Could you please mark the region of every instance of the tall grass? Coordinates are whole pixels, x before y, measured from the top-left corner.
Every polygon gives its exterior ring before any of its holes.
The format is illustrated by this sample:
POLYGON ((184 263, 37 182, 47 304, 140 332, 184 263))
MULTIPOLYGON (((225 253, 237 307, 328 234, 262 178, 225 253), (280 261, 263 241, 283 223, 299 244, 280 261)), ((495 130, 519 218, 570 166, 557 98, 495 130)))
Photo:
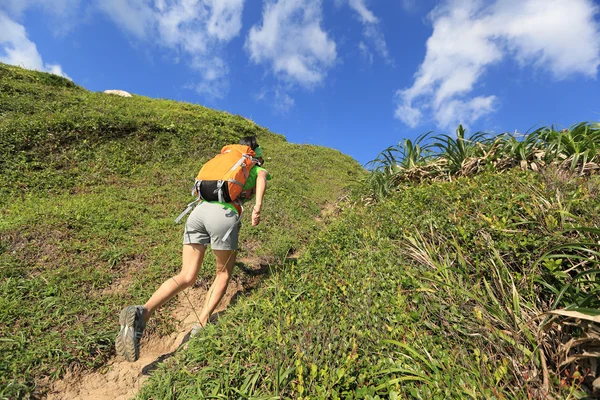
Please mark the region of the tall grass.
POLYGON ((190 344, 190 352, 162 367, 143 391, 139 398, 234 397, 269 398, 400 398, 433 399, 461 398, 512 399, 582 396, 586 387, 570 377, 561 387, 562 372, 555 365, 539 331, 545 329, 543 311, 548 310, 554 296, 532 280, 544 274, 544 262, 535 262, 551 249, 573 238, 563 231, 584 222, 600 223, 596 199, 588 192, 579 190, 577 185, 551 185, 543 175, 513 169, 499 176, 492 172, 424 185, 407 183, 404 190, 393 192, 385 199, 366 206, 351 200, 339 204, 340 211, 311 241, 297 263, 285 262, 256 296, 248 296, 200 338, 190 344), (570 215, 563 226, 545 218, 548 214, 557 220, 568 206, 570 215), (564 203, 556 204, 557 188, 564 203))
POLYGON ((576 233, 578 240, 555 247, 543 255, 539 261, 547 271, 540 279, 540 283, 555 295, 539 335, 545 352, 555 368, 562 376, 564 382, 571 381, 579 385, 590 385, 598 373, 597 361, 600 356, 600 229, 579 227, 568 233, 576 233))
POLYGON ((545 145, 546 149, 545 161, 548 163, 555 162, 559 162, 564 168, 568 168, 572 172, 577 171, 582 174, 588 171, 598 169, 598 150, 600 147, 600 129, 594 124, 580 123, 568 129, 557 131, 553 129, 546 128, 539 130, 536 134, 545 145))
POLYGON ((599 169, 600 127, 594 123, 580 123, 558 132, 553 128, 540 128, 523 136, 506 133, 494 136, 483 132, 478 132, 468 137, 464 128, 460 124, 454 135, 443 134, 432 137, 431 131, 420 136, 413 145, 410 140, 405 140, 398 145, 389 147, 367 165, 373 172, 373 176, 366 181, 366 185, 371 188, 373 195, 380 197, 393 191, 393 187, 408 181, 454 179, 459 176, 469 176, 487 169, 500 172, 513 167, 536 170, 553 167, 580 175, 587 175, 599 169))
MULTIPOLYGON (((598 170, 600 133, 599 124, 581 123, 560 131, 550 128, 541 128, 521 137, 505 133, 494 137, 478 132, 467 139, 463 127, 459 126, 455 136, 443 135, 432 137, 427 148, 438 150, 428 155, 429 162, 413 168, 396 168, 394 175, 384 175, 379 172, 403 163, 402 154, 393 147, 386 149, 387 154, 400 157, 378 158, 372 162, 374 179, 366 181, 370 191, 367 203, 394 198, 413 181, 454 180, 461 176, 473 176, 484 171, 502 172, 515 167, 539 172, 547 187, 521 182, 516 186, 514 195, 522 199, 516 209, 518 217, 511 222, 497 213, 481 216, 496 228, 519 235, 529 229, 529 233, 520 240, 529 241, 531 250, 539 254, 539 259, 526 258, 517 263, 508 261, 502 250, 506 246, 488 235, 483 238, 492 251, 486 259, 474 260, 458 244, 465 235, 446 236, 431 229, 431 235, 413 234, 405 245, 407 255, 427 267, 427 273, 436 272, 436 292, 442 292, 440 300, 463 294, 475 305, 477 319, 463 322, 464 331, 477 330, 483 346, 491 346, 514 367, 501 366, 500 372, 513 374, 513 384, 527 386, 527 396, 540 398, 555 390, 557 382, 576 391, 580 389, 591 393, 591 382, 598 372, 596 359, 600 354, 600 271, 598 267, 600 252, 597 224, 584 229, 575 225, 581 196, 592 196, 597 202, 598 180, 593 174, 598 170), (554 247, 534 239, 530 229, 554 237, 560 244, 554 247), (468 275, 468 271, 477 270, 477 274, 470 276, 468 289, 460 291, 465 283, 456 273, 458 268, 468 275), (444 282, 458 283, 458 287, 448 287, 444 282)), ((594 221, 583 220, 587 225, 594 221)))
MULTIPOLYGON (((87 92, 64 81, 0 64, 0 107, 4 113, 0 123, 0 171, 7 184, 1 188, 0 253, 0 397, 42 396, 40 378, 56 379, 69 367, 98 368, 112 355, 112 340, 118 328, 113 317, 123 304, 147 297, 159 283, 179 268, 180 230, 171 220, 187 199, 181 196, 200 163, 222 144, 253 132, 272 153, 268 168, 273 175, 265 205, 269 217, 255 230, 246 230, 242 252, 250 250, 269 266, 269 276, 256 291, 242 294, 234 306, 158 369, 138 397, 150 399, 201 398, 400 398, 433 399, 464 398, 507 399, 591 396, 590 379, 597 373, 598 241, 600 182, 595 174, 598 125, 586 124, 561 132, 545 127, 524 138, 509 134, 493 137, 480 133, 469 136, 460 126, 456 136, 427 134, 385 150, 372 165, 371 186, 338 203, 336 215, 320 216, 320 206, 342 192, 341 172, 354 176, 361 168, 340 153, 312 146, 296 146, 242 118, 192 105, 143 98, 121 99, 87 92), (127 281, 127 273, 137 276, 121 291, 113 284, 127 281), (285 258, 296 249, 303 249, 298 260, 285 258), (367 190, 375 201, 361 203, 367 190)), ((148 334, 157 335, 168 331, 168 310, 148 326, 148 334)), ((200 274, 211 275, 213 266, 209 261, 200 274)))
POLYGON ((465 136, 466 132, 462 125, 458 125, 455 136, 444 134, 433 137, 432 147, 438 149, 438 158, 442 158, 446 160, 445 168, 445 172, 450 175, 454 175, 463 170, 465 164, 471 159, 483 156, 484 148, 489 147, 486 138, 486 133, 482 132, 478 132, 467 138, 465 136))

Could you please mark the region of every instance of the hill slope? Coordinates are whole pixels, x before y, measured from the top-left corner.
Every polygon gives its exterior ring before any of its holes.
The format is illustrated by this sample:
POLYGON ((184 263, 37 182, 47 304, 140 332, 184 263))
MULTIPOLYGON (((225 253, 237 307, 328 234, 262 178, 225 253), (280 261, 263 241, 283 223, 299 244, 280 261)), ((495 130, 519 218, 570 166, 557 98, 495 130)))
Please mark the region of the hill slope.
MULTIPOLYGON (((568 184, 554 177, 515 170, 502 174, 486 173, 472 179, 462 178, 450 183, 408 185, 389 199, 372 206, 343 202, 324 230, 315 236, 297 263, 288 263, 254 295, 240 301, 236 308, 189 345, 188 351, 169 360, 151 379, 138 398, 147 399, 204 398, 212 396, 226 398, 330 398, 503 399, 546 398, 549 392, 563 399, 571 395, 585 396, 582 383, 589 389, 596 372, 584 361, 577 366, 555 368, 563 361, 565 344, 573 337, 594 341, 594 330, 584 331, 585 324, 561 325, 558 320, 541 330, 540 312, 550 309, 558 291, 548 290, 565 278, 553 260, 537 263, 546 251, 560 244, 578 241, 592 242, 584 232, 564 231, 573 226, 596 226, 600 225, 599 177, 568 184)), ((599 284, 592 280, 584 282, 596 304, 599 284)))
MULTIPOLYGON (((314 146, 293 144, 244 118, 191 104, 140 97, 125 98, 90 92, 63 78, 0 64, 0 178, 4 182, 0 191, 0 338, 0 397, 18 397, 43 394, 47 382, 59 378, 68 367, 97 368, 114 354, 113 340, 118 329, 117 314, 122 305, 143 302, 161 282, 179 269, 182 227, 172 221, 190 200, 189 189, 200 166, 223 146, 247 135, 256 135, 265 151, 266 167, 272 175, 264 205, 263 224, 251 230, 248 221, 242 232, 242 258, 264 266, 279 264, 321 229, 316 219, 325 205, 340 196, 347 180, 360 175, 362 169, 354 160, 334 150, 314 146)), ((148 329, 148 336, 165 334, 173 330, 168 310, 159 313, 148 329)), ((209 258, 202 269, 200 280, 211 278, 215 261, 209 258)))
MULTIPOLYGON (((361 187, 337 201, 346 183, 360 177, 360 166, 348 157, 330 149, 293 144, 245 119, 194 105, 139 97, 124 99, 85 91, 62 78, 0 65, 0 145, 2 178, 0 236, 0 388, 0 397, 38 396, 70 366, 99 371, 114 352, 112 342, 117 330, 116 313, 123 304, 143 301, 163 279, 178 271, 181 229, 171 221, 190 199, 185 195, 199 166, 223 145, 249 134, 258 135, 272 175, 265 204, 264 221, 257 229, 244 228, 241 268, 235 270, 240 281, 261 272, 265 278, 249 292, 241 294, 229 309, 181 350, 161 364, 137 396, 144 399, 213 398, 397 398, 435 399, 462 398, 509 399, 594 396, 592 381, 597 375, 600 332, 588 315, 600 314, 599 229, 600 219, 600 178, 543 170, 539 172, 485 168, 481 174, 445 182, 399 183, 377 202, 361 187), (566 306, 578 306, 587 318, 548 317, 542 312, 566 306)), ((169 308, 161 311, 146 331, 150 340, 173 331, 169 308)), ((210 281, 215 262, 208 260, 201 272, 201 284, 210 281)))

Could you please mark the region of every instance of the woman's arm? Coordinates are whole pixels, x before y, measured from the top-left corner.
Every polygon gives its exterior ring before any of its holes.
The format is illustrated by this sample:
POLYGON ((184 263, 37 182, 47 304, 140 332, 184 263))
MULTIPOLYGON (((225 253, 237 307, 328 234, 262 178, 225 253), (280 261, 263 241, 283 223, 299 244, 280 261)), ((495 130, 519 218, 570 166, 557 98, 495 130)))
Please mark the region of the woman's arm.
POLYGON ((267 182, 267 178, 268 174, 266 170, 262 170, 258 172, 256 183, 256 201, 253 209, 252 216, 252 226, 257 226, 260 222, 260 212, 262 207, 263 199, 266 188, 267 182))

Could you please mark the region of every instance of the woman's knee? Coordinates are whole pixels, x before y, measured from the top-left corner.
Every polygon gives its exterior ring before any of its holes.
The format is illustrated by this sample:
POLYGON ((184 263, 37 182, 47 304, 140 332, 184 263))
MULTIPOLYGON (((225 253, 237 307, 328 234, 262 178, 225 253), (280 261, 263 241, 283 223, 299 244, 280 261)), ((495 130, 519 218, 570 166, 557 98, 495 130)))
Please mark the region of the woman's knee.
POLYGON ((174 277, 174 279, 181 288, 187 288, 193 285, 196 279, 196 277, 192 275, 188 274, 181 273, 174 277))
POLYGON ((216 277, 220 280, 226 280, 228 283, 232 276, 232 272, 230 269, 226 268, 221 268, 223 269, 219 269, 216 273, 216 277))

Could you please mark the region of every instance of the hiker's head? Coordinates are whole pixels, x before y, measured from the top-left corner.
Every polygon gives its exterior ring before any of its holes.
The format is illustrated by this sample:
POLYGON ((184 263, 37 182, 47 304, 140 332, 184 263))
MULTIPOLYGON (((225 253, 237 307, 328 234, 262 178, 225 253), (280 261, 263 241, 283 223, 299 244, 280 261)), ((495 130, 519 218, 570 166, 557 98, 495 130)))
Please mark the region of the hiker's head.
POLYGON ((242 138, 239 142, 239 144, 248 146, 252 148, 255 152, 256 153, 255 158, 259 161, 258 165, 261 166, 263 165, 264 161, 263 157, 262 150, 258 144, 256 137, 257 136, 249 136, 242 138))
POLYGON ((256 136, 249 136, 242 138, 239 142, 240 145, 243 145, 248 146, 252 148, 252 150, 256 150, 257 147, 259 147, 259 145, 257 141, 256 136))

